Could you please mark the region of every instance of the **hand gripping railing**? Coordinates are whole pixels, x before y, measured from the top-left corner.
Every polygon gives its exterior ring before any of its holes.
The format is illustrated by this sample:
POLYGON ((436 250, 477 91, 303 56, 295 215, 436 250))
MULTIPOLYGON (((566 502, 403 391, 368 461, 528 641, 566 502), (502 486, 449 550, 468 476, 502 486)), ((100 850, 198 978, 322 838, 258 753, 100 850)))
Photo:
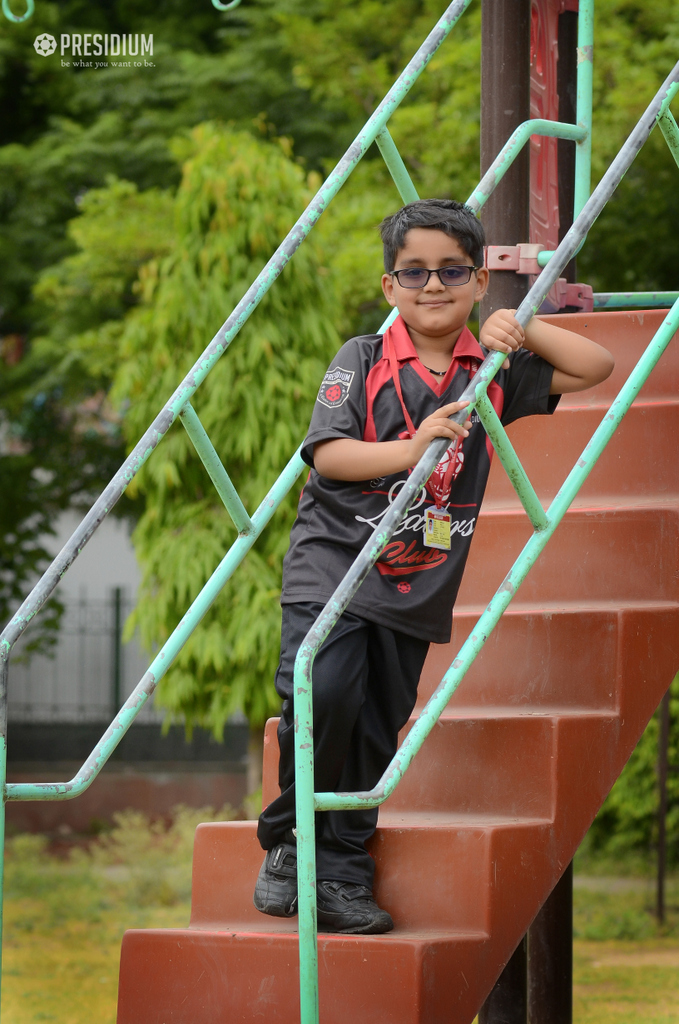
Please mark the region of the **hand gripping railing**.
MULTIPOLYGON (((460 398, 470 405, 450 418, 461 424, 475 407, 532 522, 535 530, 383 775, 372 791, 353 793, 314 793, 312 672, 315 655, 360 586, 447 449, 450 441, 442 438, 431 443, 300 646, 294 671, 296 792, 301 1024, 318 1024, 318 988, 315 869, 315 811, 379 806, 394 790, 467 671, 572 502, 679 325, 679 303, 678 299, 546 512, 542 507, 486 395, 487 388, 507 356, 497 351, 489 355, 460 398)), ((679 62, 648 107, 515 315, 524 328, 538 310, 562 269, 569 262, 679 88, 679 62)))

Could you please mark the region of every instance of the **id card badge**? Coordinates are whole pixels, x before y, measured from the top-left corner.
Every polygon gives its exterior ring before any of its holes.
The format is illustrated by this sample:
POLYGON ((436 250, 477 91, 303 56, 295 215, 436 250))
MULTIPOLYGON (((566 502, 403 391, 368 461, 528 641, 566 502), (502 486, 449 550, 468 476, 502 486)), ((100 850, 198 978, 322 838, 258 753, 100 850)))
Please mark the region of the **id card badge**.
POLYGON ((444 550, 451 550, 451 515, 443 509, 438 509, 433 506, 425 510, 424 546, 444 550))

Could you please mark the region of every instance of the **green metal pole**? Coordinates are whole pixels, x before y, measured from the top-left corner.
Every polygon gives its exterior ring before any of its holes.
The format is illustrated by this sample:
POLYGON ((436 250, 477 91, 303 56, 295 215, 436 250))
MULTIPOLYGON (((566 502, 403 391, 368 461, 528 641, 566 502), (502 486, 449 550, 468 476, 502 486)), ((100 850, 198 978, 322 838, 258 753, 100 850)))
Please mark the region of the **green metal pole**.
POLYGON ((593 304, 595 310, 627 309, 631 307, 648 308, 669 308, 679 296, 679 292, 660 291, 656 292, 599 293, 594 293, 593 304))
POLYGON ((591 183, 592 92, 593 78, 594 6, 594 0, 580 0, 578 12, 577 81, 577 94, 576 117, 578 126, 585 131, 585 136, 576 145, 574 205, 573 220, 577 218, 589 198, 591 183))
POLYGON ((540 501, 488 397, 484 393, 477 401, 476 408, 483 425, 523 506, 534 528, 540 530, 548 527, 548 519, 540 501))
POLYGON ((180 419, 231 518, 240 536, 252 533, 254 529, 252 522, 234 486, 198 416, 190 402, 187 402, 180 413, 180 419))
POLYGON ((123 658, 122 643, 122 588, 115 587, 112 594, 113 600, 112 664, 111 710, 113 717, 117 714, 121 705, 122 689, 122 662, 123 658))
POLYGON ((13 13, 9 5, 9 0, 2 0, 2 9, 5 16, 8 20, 14 23, 21 23, 31 18, 34 12, 34 0, 26 0, 26 12, 22 15, 18 16, 13 13))
MULTIPOLYGON (((252 517, 254 530, 251 534, 239 536, 164 645, 135 689, 127 699, 98 744, 74 778, 67 782, 31 783, 16 783, 7 785, 7 800, 48 800, 71 799, 81 794, 90 786, 170 667, 184 645, 271 518, 283 499, 306 466, 297 451, 252 517)), ((0 648, 0 666, 8 664, 0 648)))
MULTIPOLYGON (((679 165, 679 127, 669 108, 669 103, 672 97, 668 97, 668 101, 663 111, 658 119, 658 124, 678 167, 679 165)), ((677 90, 674 89, 675 95, 677 90)), ((679 84, 676 88, 679 89, 679 84)))
POLYGON ((533 134, 578 142, 585 140, 586 130, 582 126, 542 119, 531 119, 520 124, 514 131, 467 200, 467 205, 477 213, 485 205, 497 186, 514 162, 533 134))
POLYGON ((408 203, 418 200, 419 196, 400 154, 387 127, 377 134, 375 141, 404 203, 408 203))

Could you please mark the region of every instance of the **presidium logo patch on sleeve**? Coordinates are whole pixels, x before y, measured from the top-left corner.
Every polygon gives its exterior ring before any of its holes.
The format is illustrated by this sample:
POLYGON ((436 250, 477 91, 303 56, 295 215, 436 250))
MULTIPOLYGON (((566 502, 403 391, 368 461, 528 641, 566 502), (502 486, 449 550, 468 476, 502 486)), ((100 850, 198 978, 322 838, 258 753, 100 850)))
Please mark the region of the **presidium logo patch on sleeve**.
POLYGON ((355 371, 348 371, 340 367, 336 367, 326 372, 318 392, 317 400, 322 404, 331 409, 341 406, 347 400, 355 371))

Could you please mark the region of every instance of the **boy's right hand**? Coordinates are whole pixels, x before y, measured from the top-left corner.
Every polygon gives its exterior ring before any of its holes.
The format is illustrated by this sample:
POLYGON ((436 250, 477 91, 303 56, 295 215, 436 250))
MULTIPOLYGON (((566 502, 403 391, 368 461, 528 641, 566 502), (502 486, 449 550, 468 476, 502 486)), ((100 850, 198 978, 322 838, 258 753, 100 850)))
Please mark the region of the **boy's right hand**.
POLYGON ((409 442, 412 461, 410 463, 411 467, 417 463, 433 439, 444 437, 453 442, 459 437, 466 438, 472 425, 469 419, 463 425, 449 419, 450 416, 468 406, 468 400, 447 404, 422 421, 421 425, 409 442))

